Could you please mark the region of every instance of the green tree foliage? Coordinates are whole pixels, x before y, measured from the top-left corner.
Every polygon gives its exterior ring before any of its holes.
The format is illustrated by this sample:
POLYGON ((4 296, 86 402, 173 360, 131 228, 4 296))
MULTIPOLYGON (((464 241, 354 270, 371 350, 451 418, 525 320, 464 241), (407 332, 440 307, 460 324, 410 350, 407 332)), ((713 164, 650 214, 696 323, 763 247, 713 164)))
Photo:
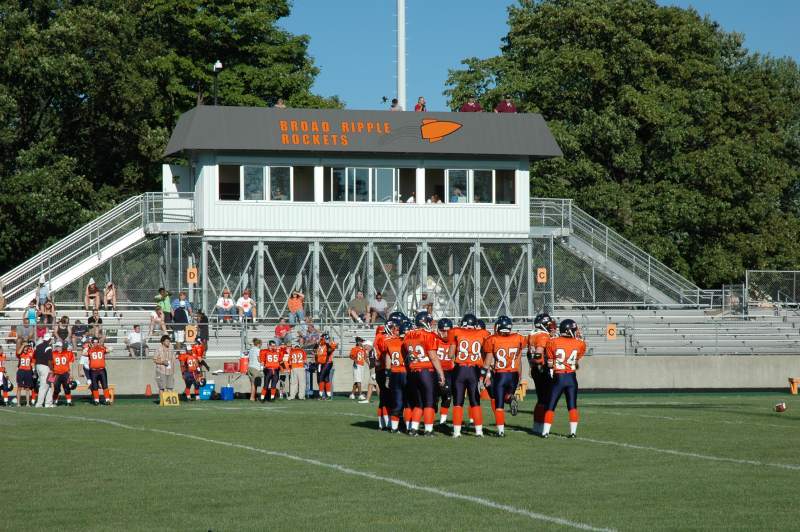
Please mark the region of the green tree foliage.
POLYGON ((339 99, 318 97, 309 90, 318 71, 307 53, 308 36, 289 34, 275 23, 289 14, 289 0, 0 0, 0 229, 0 272, 4 271, 122 199, 136 193, 160 188, 160 167, 164 147, 179 115, 200 103, 211 103, 213 80, 212 65, 218 58, 225 65, 217 80, 220 105, 268 106, 280 98, 295 107, 339 107, 339 99))
POLYGON ((499 56, 486 59, 466 58, 463 70, 451 71, 446 92, 455 109, 473 92, 485 107, 494 105, 505 92, 518 99, 522 111, 543 113, 564 152, 564 158, 532 164, 532 190, 535 195, 570 197, 674 268, 706 286, 742 280, 746 268, 798 269, 800 260, 800 71, 795 61, 752 54, 742 47, 743 36, 722 31, 716 23, 692 10, 660 6, 651 0, 547 0, 522 2, 509 8, 509 29, 499 56))

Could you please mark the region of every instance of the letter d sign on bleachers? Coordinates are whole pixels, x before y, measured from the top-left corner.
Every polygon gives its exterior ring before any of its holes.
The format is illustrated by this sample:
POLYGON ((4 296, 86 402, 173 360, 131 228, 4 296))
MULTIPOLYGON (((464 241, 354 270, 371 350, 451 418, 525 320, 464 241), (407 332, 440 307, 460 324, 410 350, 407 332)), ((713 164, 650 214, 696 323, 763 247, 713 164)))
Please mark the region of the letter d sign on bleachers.
POLYGON ((607 340, 616 340, 617 338, 617 328, 616 324, 612 323, 607 324, 607 340))
POLYGON ((187 284, 190 285, 196 285, 198 282, 198 278, 199 276, 197 267, 189 267, 186 274, 187 284))
POLYGON ((192 343, 196 340, 198 330, 197 329, 197 325, 193 324, 188 324, 185 328, 185 338, 187 343, 192 343))

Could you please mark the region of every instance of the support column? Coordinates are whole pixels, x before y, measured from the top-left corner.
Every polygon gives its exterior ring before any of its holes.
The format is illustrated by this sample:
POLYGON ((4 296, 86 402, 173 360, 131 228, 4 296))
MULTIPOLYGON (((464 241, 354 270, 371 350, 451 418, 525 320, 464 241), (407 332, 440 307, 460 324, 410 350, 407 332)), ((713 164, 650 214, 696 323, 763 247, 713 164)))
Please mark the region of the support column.
POLYGON ((397 260, 397 280, 395 285, 397 290, 397 295, 396 293, 398 309, 403 312, 407 312, 406 303, 404 299, 406 282, 404 282, 403 273, 403 264, 401 246, 397 246, 398 251, 397 260))
POLYGON ((554 261, 554 239, 552 234, 549 239, 549 270, 548 281, 550 284, 550 299, 548 312, 554 312, 555 300, 555 295, 554 286, 555 282, 554 261))
MULTIPOLYGON (((366 245, 366 269, 367 285, 368 297, 373 297, 375 292, 374 261, 374 243, 370 240, 366 245)), ((345 294, 345 297, 353 297, 349 294, 345 294)))
POLYGON ((316 241, 311 244, 312 260, 312 310, 314 322, 320 319, 320 243, 316 241))
POLYGON ((177 234, 177 261, 178 265, 177 272, 177 286, 179 292, 184 282, 184 273, 182 251, 182 238, 177 234))
POLYGON ((417 204, 425 204, 425 168, 416 168, 415 197, 417 204))
POLYGON ((473 246, 473 283, 474 287, 473 302, 474 307, 473 311, 476 315, 480 315, 481 311, 480 307, 481 297, 481 247, 480 242, 476 242, 473 246))
POLYGON ((314 166, 314 199, 315 203, 324 203, 324 166, 314 166))
POLYGON ((527 256, 527 315, 531 317, 536 316, 536 310, 534 304, 534 300, 535 274, 533 260, 533 240, 528 240, 525 249, 527 256))
POLYGON ((202 303, 201 307, 205 313, 209 313, 213 309, 209 306, 208 285, 208 245, 206 240, 204 237, 201 241, 201 254, 200 265, 201 271, 200 275, 201 277, 200 281, 201 285, 201 301, 202 303))
POLYGON ((427 290, 428 266, 428 256, 429 252, 428 247, 428 243, 429 242, 425 241, 420 244, 419 248, 420 254, 420 275, 421 291, 424 292, 427 290))
POLYGON ((255 279, 256 277, 257 289, 257 308, 261 308, 261 316, 266 317, 266 306, 264 298, 264 260, 265 248, 263 240, 259 240, 257 244, 257 269, 255 279))

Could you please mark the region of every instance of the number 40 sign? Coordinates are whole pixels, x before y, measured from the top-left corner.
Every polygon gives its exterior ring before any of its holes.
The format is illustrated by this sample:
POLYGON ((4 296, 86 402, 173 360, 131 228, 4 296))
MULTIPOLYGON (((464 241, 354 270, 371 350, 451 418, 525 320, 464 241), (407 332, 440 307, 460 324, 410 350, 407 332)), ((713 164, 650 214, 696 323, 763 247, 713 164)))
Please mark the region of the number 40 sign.
POLYGON ((178 394, 174 391, 162 391, 160 394, 160 401, 159 406, 179 406, 180 402, 178 394))

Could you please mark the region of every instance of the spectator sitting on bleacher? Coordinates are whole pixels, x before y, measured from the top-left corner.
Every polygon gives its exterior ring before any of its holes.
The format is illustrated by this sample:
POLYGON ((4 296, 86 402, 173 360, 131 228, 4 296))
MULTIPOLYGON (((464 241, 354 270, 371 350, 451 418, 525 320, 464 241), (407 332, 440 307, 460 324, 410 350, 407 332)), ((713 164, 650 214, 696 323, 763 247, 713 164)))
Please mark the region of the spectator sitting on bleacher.
POLYGON ((56 339, 60 341, 65 345, 71 341, 71 329, 68 316, 62 316, 62 317, 54 328, 53 331, 53 335, 56 339))
POLYGON ((245 289, 243 292, 241 297, 237 300, 236 305, 240 321, 252 321, 256 316, 256 303, 250 296, 251 294, 249 289, 245 289))
POLYGON ((35 331, 37 342, 43 338, 47 334, 50 332, 50 327, 45 323, 45 319, 43 315, 40 315, 37 320, 35 331))
POLYGON ((359 290, 356 294, 355 298, 349 302, 348 309, 348 314, 353 321, 359 323, 365 323, 368 325, 370 321, 369 306, 368 302, 364 297, 363 292, 359 290))
POLYGON ((374 299, 370 303, 370 315, 372 323, 377 323, 379 318, 385 322, 387 318, 388 309, 388 305, 385 299, 383 299, 381 292, 377 291, 374 299))
POLYGON ((103 304, 106 311, 111 307, 112 311, 116 313, 117 305, 117 295, 116 288, 112 281, 108 281, 105 288, 103 298, 103 304))
POLYGON ((233 317, 237 315, 237 311, 235 303, 231 296, 230 290, 228 288, 224 288, 222 294, 218 299, 215 307, 215 311, 221 320, 227 322, 232 321, 233 317))
POLYGON ((89 311, 90 302, 93 304, 92 309, 100 309, 100 302, 101 298, 100 294, 100 290, 97 286, 94 279, 90 278, 85 290, 84 301, 84 310, 89 311))
POLYGON ((5 308, 6 302, 4 294, 4 284, 1 280, 0 283, 0 312, 2 312, 5 308))
POLYGON ((35 337, 35 325, 31 324, 27 316, 23 316, 21 327, 17 327, 16 353, 19 353, 23 345, 33 341, 35 337))
POLYGON ((188 301, 186 291, 180 291, 177 298, 172 301, 171 305, 171 309, 173 320, 175 319, 175 312, 179 309, 183 309, 187 315, 188 319, 192 317, 192 304, 188 301))
POLYGON ((428 299, 428 294, 425 292, 423 292, 417 306, 417 312, 428 312, 429 314, 433 314, 433 302, 428 299))
POLYGON ((313 323, 310 317, 307 317, 305 321, 305 330, 302 335, 303 347, 315 347, 319 343, 320 333, 313 323))
POLYGON ((135 324, 125 340, 126 347, 129 353, 129 357, 139 357, 143 358, 147 356, 147 351, 148 347, 142 336, 139 324, 135 324))
POLYGON ((92 311, 92 315, 89 317, 87 321, 91 329, 90 334, 92 336, 99 338, 101 344, 105 343, 105 339, 106 339, 103 328, 103 320, 99 315, 99 311, 95 309, 92 311))
POLYGON ((286 318, 280 318, 279 322, 275 328, 275 341, 280 345, 289 345, 292 339, 292 326, 288 324, 286 318))
POLYGON ((89 328, 88 325, 81 323, 81 319, 76 319, 73 325, 72 330, 72 344, 78 348, 82 348, 86 339, 89 328))
POLYGON ((156 325, 161 330, 162 334, 167 334, 167 329, 166 325, 164 312, 160 306, 156 306, 150 315, 150 322, 149 327, 148 338, 153 335, 153 333, 156 329, 156 325))

